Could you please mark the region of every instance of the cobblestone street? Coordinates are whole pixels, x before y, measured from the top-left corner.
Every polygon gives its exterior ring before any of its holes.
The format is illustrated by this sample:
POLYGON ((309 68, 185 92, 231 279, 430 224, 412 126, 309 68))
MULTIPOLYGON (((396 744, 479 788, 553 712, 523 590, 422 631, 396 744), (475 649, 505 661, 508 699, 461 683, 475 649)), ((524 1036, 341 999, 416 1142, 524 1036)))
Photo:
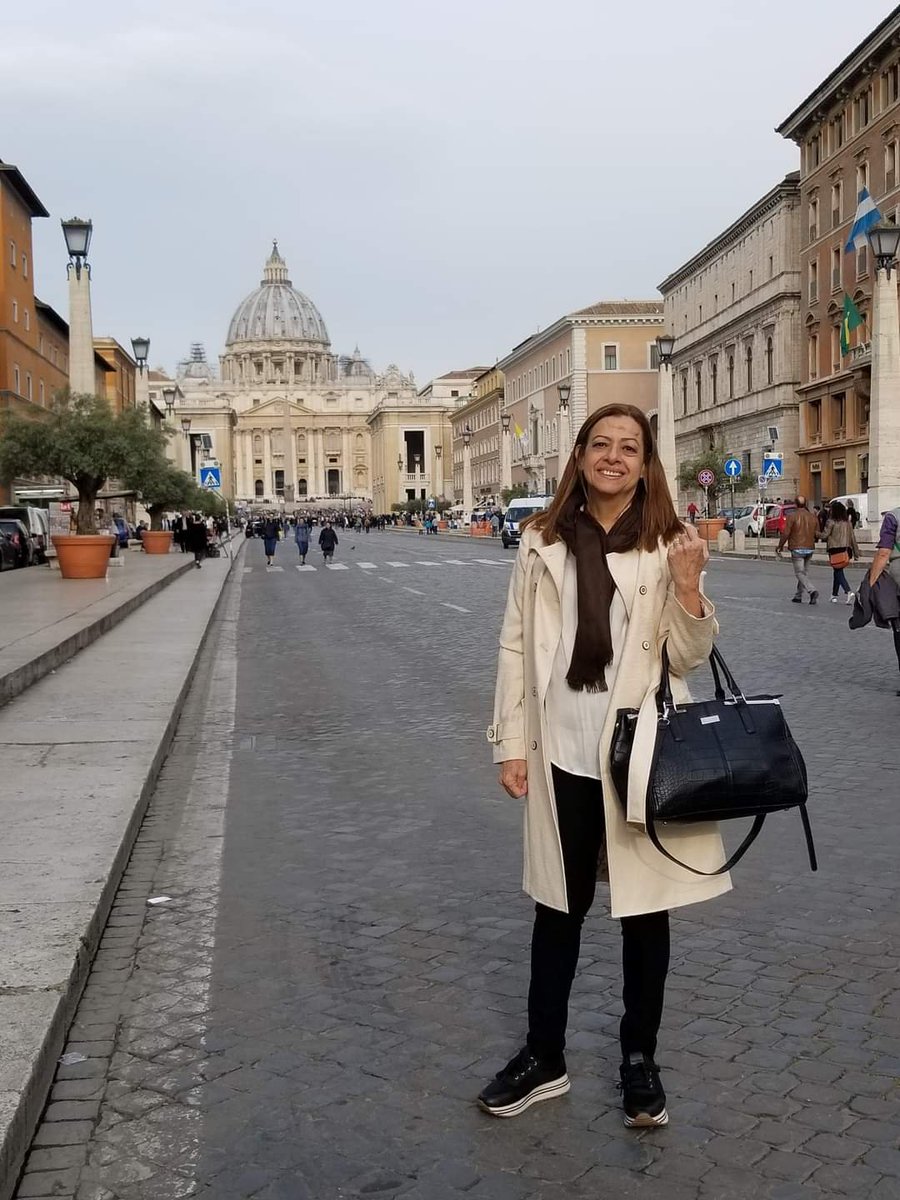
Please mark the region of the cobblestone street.
POLYGON ((847 630, 848 607, 828 604, 830 570, 811 569, 822 596, 816 608, 790 604, 794 581, 789 564, 716 559, 710 565, 706 588, 719 607, 722 651, 745 690, 782 692, 789 721, 808 762, 820 871, 809 873, 798 816, 775 816, 735 876, 735 891, 719 900, 675 913, 673 956, 659 1055, 672 1120, 668 1128, 640 1133, 623 1128, 617 1090, 620 934, 603 909, 603 891, 587 924, 566 1049, 572 1093, 509 1121, 492 1121, 472 1101, 523 1040, 532 905, 521 891, 521 805, 500 792, 484 731, 490 719, 497 637, 513 557, 495 541, 342 533, 335 569, 297 570, 294 546, 280 544, 276 568, 266 569, 261 542, 252 540, 215 626, 88 983, 55 1085, 16 1196, 112 1200, 332 1200, 341 1196, 415 1200, 585 1200, 602 1196, 672 1200, 812 1200, 828 1196, 900 1198, 900 942, 896 742, 898 674, 887 632, 847 630))

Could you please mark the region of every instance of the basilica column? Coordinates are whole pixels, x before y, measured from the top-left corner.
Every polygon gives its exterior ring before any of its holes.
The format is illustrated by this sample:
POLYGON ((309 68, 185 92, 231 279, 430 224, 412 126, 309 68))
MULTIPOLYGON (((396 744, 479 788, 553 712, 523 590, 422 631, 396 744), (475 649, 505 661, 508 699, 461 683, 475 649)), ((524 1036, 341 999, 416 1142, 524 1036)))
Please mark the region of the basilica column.
POLYGON ((263 430, 263 468, 264 498, 270 501, 274 501, 275 494, 272 449, 271 430, 267 428, 263 430))
POLYGON ((319 467, 319 494, 323 495, 327 495, 327 473, 328 465, 326 460, 325 445, 325 433, 324 429, 320 428, 316 430, 317 446, 317 455, 319 467))
POLYGON ((342 442, 343 447, 342 460, 342 492, 347 493, 352 493, 354 489, 353 482, 352 460, 351 455, 352 441, 350 429, 346 427, 343 431, 342 442))
POLYGON ((286 397, 283 403, 284 418, 283 429, 284 453, 283 461, 284 469, 284 494, 286 503, 290 504, 294 502, 296 497, 296 453, 291 422, 290 402, 286 397))

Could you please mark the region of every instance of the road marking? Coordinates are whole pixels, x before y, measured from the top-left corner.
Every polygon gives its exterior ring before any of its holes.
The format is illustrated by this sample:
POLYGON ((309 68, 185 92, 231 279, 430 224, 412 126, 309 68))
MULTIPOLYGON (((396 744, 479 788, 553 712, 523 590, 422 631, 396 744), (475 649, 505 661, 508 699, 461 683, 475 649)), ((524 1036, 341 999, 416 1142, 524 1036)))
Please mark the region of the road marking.
POLYGON ((481 559, 477 559, 473 561, 480 563, 493 566, 500 566, 507 565, 502 561, 481 559))
POLYGON ((253 568, 251 567, 244 567, 243 569, 243 573, 245 574, 252 573, 253 568))
POLYGON ((375 563, 365 562, 359 562, 356 564, 359 569, 366 570, 370 570, 377 569, 377 565, 375 563))
POLYGON ((302 572, 314 572, 318 569, 315 566, 307 564, 298 564, 295 569, 302 572))
POLYGON ((409 587, 405 587, 402 589, 415 595, 421 596, 425 596, 425 593, 409 587))
POLYGON ((342 563, 326 563, 325 565, 327 569, 334 571, 335 570, 339 570, 343 571, 349 569, 347 565, 342 563))
POLYGON ((433 560, 415 560, 417 565, 430 566, 438 566, 442 564, 433 560))
POLYGON ((442 606, 456 611, 462 613, 469 613, 472 611, 463 607, 447 602, 441 602, 442 606))
POLYGON ((409 563, 405 562, 393 561, 388 561, 386 565, 396 568, 403 568, 409 566, 409 563))
POLYGON ((392 579, 385 577, 378 577, 380 580, 388 583, 391 584, 395 581, 392 579))
POLYGON ((443 560, 446 564, 453 565, 457 565, 462 566, 469 565, 475 560, 466 560, 448 559, 443 560))
POLYGON ((272 573, 283 572, 284 568, 281 566, 267 566, 266 569, 267 573, 272 573))

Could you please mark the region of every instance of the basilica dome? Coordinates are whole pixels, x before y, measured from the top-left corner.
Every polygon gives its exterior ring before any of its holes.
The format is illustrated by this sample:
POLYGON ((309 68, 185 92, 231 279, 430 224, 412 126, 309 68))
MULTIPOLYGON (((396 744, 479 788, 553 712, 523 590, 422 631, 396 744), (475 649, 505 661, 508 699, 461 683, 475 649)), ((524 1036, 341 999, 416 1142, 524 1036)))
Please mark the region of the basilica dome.
POLYGON ((328 347, 330 343, 324 320, 311 300, 293 287, 288 275, 287 266, 275 242, 259 287, 242 302, 232 318, 227 335, 227 346, 247 342, 306 342, 328 347))

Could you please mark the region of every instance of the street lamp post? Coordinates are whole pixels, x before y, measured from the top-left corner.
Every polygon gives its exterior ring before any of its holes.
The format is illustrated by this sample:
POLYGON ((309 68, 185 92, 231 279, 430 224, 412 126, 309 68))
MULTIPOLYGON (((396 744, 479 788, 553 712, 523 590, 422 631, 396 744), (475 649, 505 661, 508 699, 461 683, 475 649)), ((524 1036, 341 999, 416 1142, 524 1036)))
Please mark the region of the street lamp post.
POLYGON ((470 518, 474 503, 472 479, 471 452, 471 430, 467 424, 463 433, 463 504, 466 520, 470 518))
POLYGON ((75 217, 61 223, 70 260, 67 269, 69 284, 69 385, 72 392, 78 394, 96 394, 90 286, 91 270, 87 260, 92 234, 92 222, 75 217))
POLYGON ((442 473, 442 452, 443 448, 441 443, 437 443, 434 447, 435 467, 435 477, 432 483, 432 487, 438 497, 439 498, 445 495, 442 473))
POLYGON ((567 382, 562 382, 557 385, 559 400, 558 427, 558 478, 561 478, 570 450, 571 435, 570 424, 570 407, 569 403, 571 391, 571 385, 567 382))
POLYGON ((181 417, 181 428, 186 437, 188 442, 189 460, 189 467, 192 478, 196 476, 195 447, 191 433, 192 419, 188 416, 181 417))
POLYGON ((900 381, 900 316, 898 312, 897 283, 890 278, 900 247, 900 226, 876 225, 867 234, 875 264, 875 281, 873 303, 870 412, 869 421, 869 483, 867 500, 869 525, 878 528, 883 512, 900 506, 900 381))
POLYGON ((673 504, 677 506, 678 496, 677 469, 673 393, 673 382, 671 368, 675 339, 674 335, 662 334, 656 337, 659 363, 658 374, 657 433, 658 452, 666 478, 673 504))
POLYGON ((511 417, 510 413, 501 413, 501 440, 500 444, 501 456, 500 470, 501 480, 501 490, 511 491, 512 483, 512 458, 510 433, 511 417))
MULTIPOLYGON (((169 419, 173 418, 174 413, 176 393, 176 387, 169 385, 162 388, 162 395, 166 410, 166 414, 169 419)), ((184 418, 187 422, 189 431, 190 425, 190 418, 184 418)))
POLYGON ((135 391, 135 401, 138 408, 144 407, 149 420, 149 383, 147 365, 150 343, 148 338, 139 337, 131 339, 134 357, 138 370, 135 391))

